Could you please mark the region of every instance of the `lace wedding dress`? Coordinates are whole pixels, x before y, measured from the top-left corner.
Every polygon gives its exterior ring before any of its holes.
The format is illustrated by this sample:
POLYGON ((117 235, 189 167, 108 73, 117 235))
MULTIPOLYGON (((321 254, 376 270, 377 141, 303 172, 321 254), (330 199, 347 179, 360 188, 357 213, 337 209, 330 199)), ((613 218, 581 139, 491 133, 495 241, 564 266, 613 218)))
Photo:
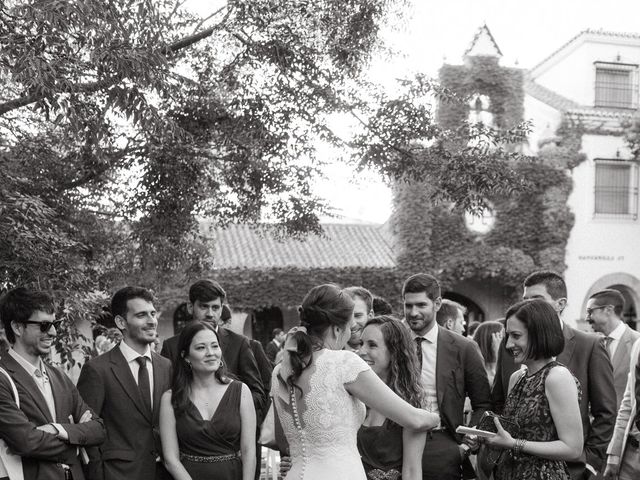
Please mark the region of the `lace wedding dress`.
POLYGON ((281 369, 280 365, 273 371, 272 393, 279 418, 290 447, 292 465, 285 480, 367 480, 357 447, 357 432, 365 417, 365 405, 346 391, 345 384, 355 381, 358 375, 371 368, 354 353, 346 351, 322 350, 315 353, 313 363, 296 382, 304 392, 301 397, 299 390, 289 388, 278 375, 281 369))

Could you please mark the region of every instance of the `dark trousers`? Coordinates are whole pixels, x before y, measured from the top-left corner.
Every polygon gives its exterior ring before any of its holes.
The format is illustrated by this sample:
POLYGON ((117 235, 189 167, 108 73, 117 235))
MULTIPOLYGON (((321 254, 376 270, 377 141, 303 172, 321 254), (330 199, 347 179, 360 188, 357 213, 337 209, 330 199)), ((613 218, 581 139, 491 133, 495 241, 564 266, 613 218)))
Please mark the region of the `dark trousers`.
POLYGON ((460 480, 462 477, 462 460, 458 443, 454 439, 448 431, 439 431, 431 433, 427 433, 426 441, 422 459, 422 472, 423 480, 460 480))

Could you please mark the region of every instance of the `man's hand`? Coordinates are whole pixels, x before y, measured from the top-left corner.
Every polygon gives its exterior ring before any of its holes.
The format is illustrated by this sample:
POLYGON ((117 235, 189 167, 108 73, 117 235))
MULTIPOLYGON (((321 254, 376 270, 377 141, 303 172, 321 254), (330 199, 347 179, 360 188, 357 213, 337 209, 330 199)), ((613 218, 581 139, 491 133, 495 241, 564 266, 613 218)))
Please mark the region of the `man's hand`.
POLYGON ((618 464, 607 463, 604 471, 603 476, 605 480, 615 480, 618 478, 619 466, 618 464))
POLYGON ((471 454, 475 452, 479 449, 480 443, 477 435, 465 435, 462 440, 462 443, 468 446, 470 450, 471 454))
POLYGON ((81 417, 78 423, 84 423, 88 422, 92 420, 92 415, 90 410, 86 410, 81 417))
POLYGON ((285 477, 288 472, 291 468, 291 461, 290 457, 286 456, 282 456, 280 460, 280 468, 279 472, 281 477, 285 477))
POLYGON ((36 428, 47 433, 54 434, 52 435, 58 436, 58 430, 51 424, 46 424, 39 426, 36 428))

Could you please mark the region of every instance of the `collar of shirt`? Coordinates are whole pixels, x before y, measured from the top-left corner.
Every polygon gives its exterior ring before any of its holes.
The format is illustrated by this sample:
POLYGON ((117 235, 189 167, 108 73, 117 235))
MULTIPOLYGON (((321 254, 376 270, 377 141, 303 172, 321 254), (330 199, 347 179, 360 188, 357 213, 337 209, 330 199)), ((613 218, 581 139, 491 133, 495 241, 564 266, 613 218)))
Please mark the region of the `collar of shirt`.
POLYGON ((625 325, 622 321, 608 336, 615 340, 619 341, 624 333, 625 331, 625 325))
POLYGON ((437 324, 434 324, 432 328, 426 333, 423 335, 418 335, 414 333, 414 338, 421 337, 431 344, 437 345, 438 333, 439 328, 437 324))
MULTIPOLYGON (((127 363, 131 363, 131 362, 136 360, 141 355, 126 344, 124 340, 120 342, 119 347, 127 363)), ((151 352, 150 347, 151 346, 147 345, 147 349, 143 355, 151 361, 151 352)))
POLYGON ((34 366, 12 348, 10 348, 8 352, 27 372, 31 377, 34 377, 36 370, 40 370, 43 376, 47 376, 45 368, 41 358, 38 358, 38 365, 34 366))

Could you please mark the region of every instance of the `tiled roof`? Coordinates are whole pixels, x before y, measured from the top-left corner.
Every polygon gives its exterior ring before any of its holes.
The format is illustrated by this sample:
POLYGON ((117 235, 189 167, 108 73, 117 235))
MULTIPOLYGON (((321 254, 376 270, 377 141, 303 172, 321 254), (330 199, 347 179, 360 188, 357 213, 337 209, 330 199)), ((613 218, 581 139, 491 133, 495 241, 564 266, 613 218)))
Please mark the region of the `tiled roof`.
POLYGON ((231 225, 224 229, 216 229, 215 234, 215 255, 214 260, 216 269, 244 268, 251 269, 263 269, 287 267, 312 268, 350 267, 391 268, 396 265, 391 236, 385 225, 357 224, 323 224, 325 236, 311 235, 302 240, 287 238, 280 240, 268 232, 257 230, 247 225, 231 225))
POLYGON ((546 104, 558 110, 563 111, 570 109, 579 108, 579 104, 545 87, 534 81, 529 74, 525 78, 524 88, 526 93, 546 104))
POLYGON ((537 69, 570 45, 579 39, 588 35, 596 35, 605 37, 616 38, 636 39, 640 40, 640 34, 636 33, 620 32, 607 31, 600 29, 586 29, 577 34, 541 61, 530 70, 534 71, 537 69))

